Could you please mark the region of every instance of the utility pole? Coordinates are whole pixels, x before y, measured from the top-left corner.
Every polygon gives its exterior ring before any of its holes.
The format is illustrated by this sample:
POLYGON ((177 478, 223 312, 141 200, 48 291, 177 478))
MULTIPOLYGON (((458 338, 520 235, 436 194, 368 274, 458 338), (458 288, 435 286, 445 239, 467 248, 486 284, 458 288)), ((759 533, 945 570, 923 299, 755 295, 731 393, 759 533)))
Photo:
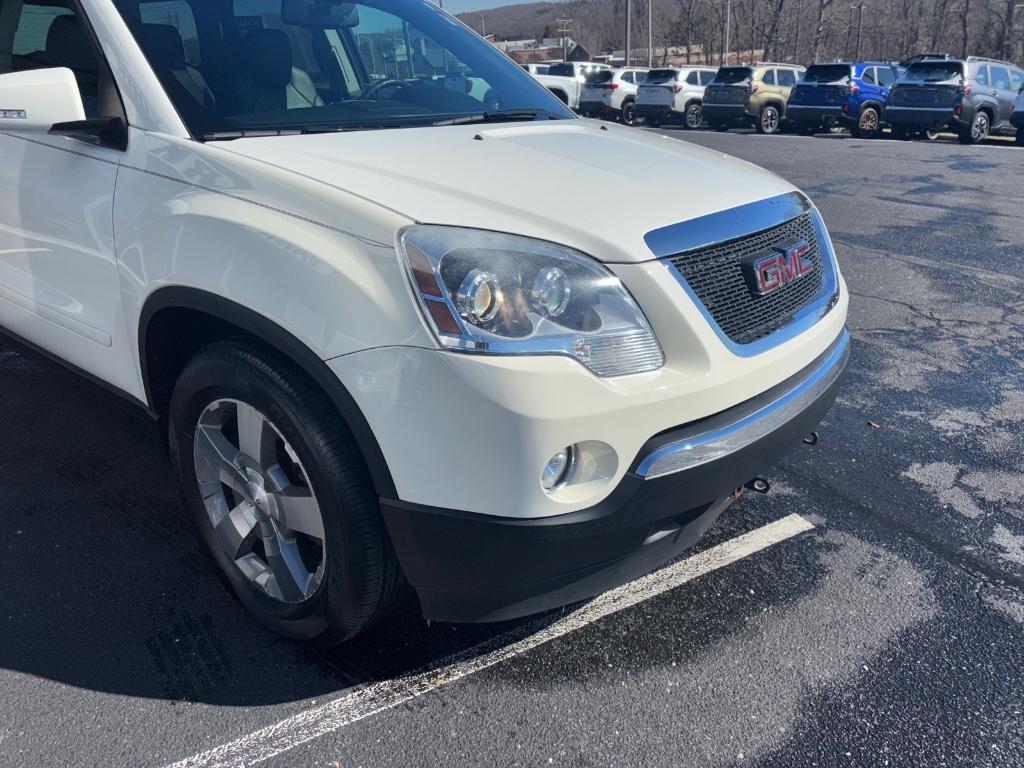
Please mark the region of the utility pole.
POLYGON ((726 0, 726 18, 725 41, 725 51, 724 62, 722 62, 722 66, 728 66, 730 53, 730 39, 731 17, 731 0, 726 0))
POLYGON ((653 0, 647 0, 648 20, 647 18, 648 36, 648 69, 652 68, 653 64, 653 45, 652 24, 653 14, 652 10, 653 4, 653 0))
POLYGON ((859 4, 858 13, 858 20, 855 59, 855 60, 860 61, 861 51, 862 31, 863 11, 864 2, 861 0, 859 4))
POLYGON ((481 36, 486 38, 486 27, 485 18, 483 14, 480 15, 481 25, 481 36))
POLYGON ((571 28, 572 20, 567 18, 557 18, 556 22, 558 26, 557 30, 560 36, 563 50, 563 61, 567 61, 567 35, 571 28))
POLYGON ((631 62, 631 26, 632 4, 632 0, 626 0, 626 25, 625 48, 624 54, 625 62, 624 61, 625 66, 629 66, 631 62))

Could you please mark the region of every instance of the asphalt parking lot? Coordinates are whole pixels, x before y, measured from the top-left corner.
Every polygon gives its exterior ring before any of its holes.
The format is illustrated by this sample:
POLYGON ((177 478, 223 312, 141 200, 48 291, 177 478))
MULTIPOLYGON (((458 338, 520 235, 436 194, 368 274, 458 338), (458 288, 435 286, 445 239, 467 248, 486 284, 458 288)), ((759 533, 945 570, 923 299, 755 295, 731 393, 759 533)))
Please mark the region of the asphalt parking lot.
MULTIPOLYGON (((366 636, 338 649, 315 650, 278 639, 252 623, 207 566, 187 522, 152 426, 0 345, 0 575, 0 766, 272 765, 277 766, 887 766, 1018 766, 1024 762, 1024 152, 1001 141, 970 148, 951 142, 904 142, 668 130, 663 134, 758 162, 797 184, 817 202, 831 230, 850 290, 853 354, 843 395, 821 428, 819 445, 801 447, 769 474, 770 494, 747 493, 725 514, 694 555, 645 581, 576 609, 498 626, 425 625, 411 606, 366 636)), ((681 190, 701 182, 679 178, 681 190)))

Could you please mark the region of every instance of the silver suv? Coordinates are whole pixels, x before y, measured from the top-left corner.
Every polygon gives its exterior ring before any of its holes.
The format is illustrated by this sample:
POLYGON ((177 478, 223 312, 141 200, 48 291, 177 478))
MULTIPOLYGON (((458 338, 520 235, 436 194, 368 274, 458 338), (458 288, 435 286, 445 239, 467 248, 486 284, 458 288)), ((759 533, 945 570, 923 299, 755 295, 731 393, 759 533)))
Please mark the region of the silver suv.
POLYGON ((1024 70, 1004 61, 979 57, 969 57, 965 59, 925 60, 912 64, 892 88, 885 109, 885 118, 892 126, 896 137, 910 138, 928 131, 949 129, 957 133, 962 144, 978 144, 992 134, 1014 135, 1015 130, 1010 120, 1015 96, 1024 83, 1024 70))
POLYGON ((662 122, 683 121, 687 128, 698 128, 702 121, 702 106, 706 86, 715 77, 716 69, 711 67, 657 68, 649 72, 646 79, 640 86, 636 101, 636 112, 638 117, 644 117, 649 125, 656 126, 662 122))

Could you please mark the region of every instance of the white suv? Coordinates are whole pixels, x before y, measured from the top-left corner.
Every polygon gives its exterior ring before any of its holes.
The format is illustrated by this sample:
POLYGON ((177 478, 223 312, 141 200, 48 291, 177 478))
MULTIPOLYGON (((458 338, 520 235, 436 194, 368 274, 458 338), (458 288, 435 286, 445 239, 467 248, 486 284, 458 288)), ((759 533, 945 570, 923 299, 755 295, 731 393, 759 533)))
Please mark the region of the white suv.
POLYGON ((243 604, 265 625, 289 637, 343 641, 383 615, 410 584, 429 620, 478 621, 510 618, 584 599, 652 569, 692 545, 749 481, 813 431, 834 398, 847 357, 847 295, 822 218, 803 194, 775 175, 691 145, 578 118, 515 64, 430 2, 298 0, 47 0, 21 0, 0 13, 0 105, 0 324, 6 336, 59 362, 151 414, 162 430, 190 513, 210 553, 243 604), (624 215, 607 218, 608 190, 614 190, 624 215), (691 193, 678 180, 695 177, 702 183, 691 193))
POLYGON ((645 78, 648 70, 639 68, 620 68, 613 71, 603 70, 587 75, 581 92, 579 110, 584 116, 620 118, 624 124, 631 125, 635 122, 634 105, 639 85, 645 78))
POLYGON ((702 121, 702 104, 706 86, 713 78, 717 70, 709 67, 685 67, 680 69, 668 68, 651 70, 640 87, 636 99, 636 115, 645 119, 648 125, 656 126, 663 122, 681 121, 689 129, 699 128, 702 121))

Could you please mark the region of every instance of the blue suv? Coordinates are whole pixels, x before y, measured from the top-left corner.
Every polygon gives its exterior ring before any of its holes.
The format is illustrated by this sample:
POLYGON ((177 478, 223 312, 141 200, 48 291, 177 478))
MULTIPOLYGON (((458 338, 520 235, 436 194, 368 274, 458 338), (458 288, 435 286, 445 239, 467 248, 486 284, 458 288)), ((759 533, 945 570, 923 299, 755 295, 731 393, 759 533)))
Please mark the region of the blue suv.
POLYGON ((873 138, 881 134, 883 109, 891 86, 899 76, 897 66, 888 63, 872 62, 839 62, 811 65, 792 91, 787 106, 787 114, 799 133, 810 135, 821 129, 836 126, 848 127, 855 137, 873 138))

